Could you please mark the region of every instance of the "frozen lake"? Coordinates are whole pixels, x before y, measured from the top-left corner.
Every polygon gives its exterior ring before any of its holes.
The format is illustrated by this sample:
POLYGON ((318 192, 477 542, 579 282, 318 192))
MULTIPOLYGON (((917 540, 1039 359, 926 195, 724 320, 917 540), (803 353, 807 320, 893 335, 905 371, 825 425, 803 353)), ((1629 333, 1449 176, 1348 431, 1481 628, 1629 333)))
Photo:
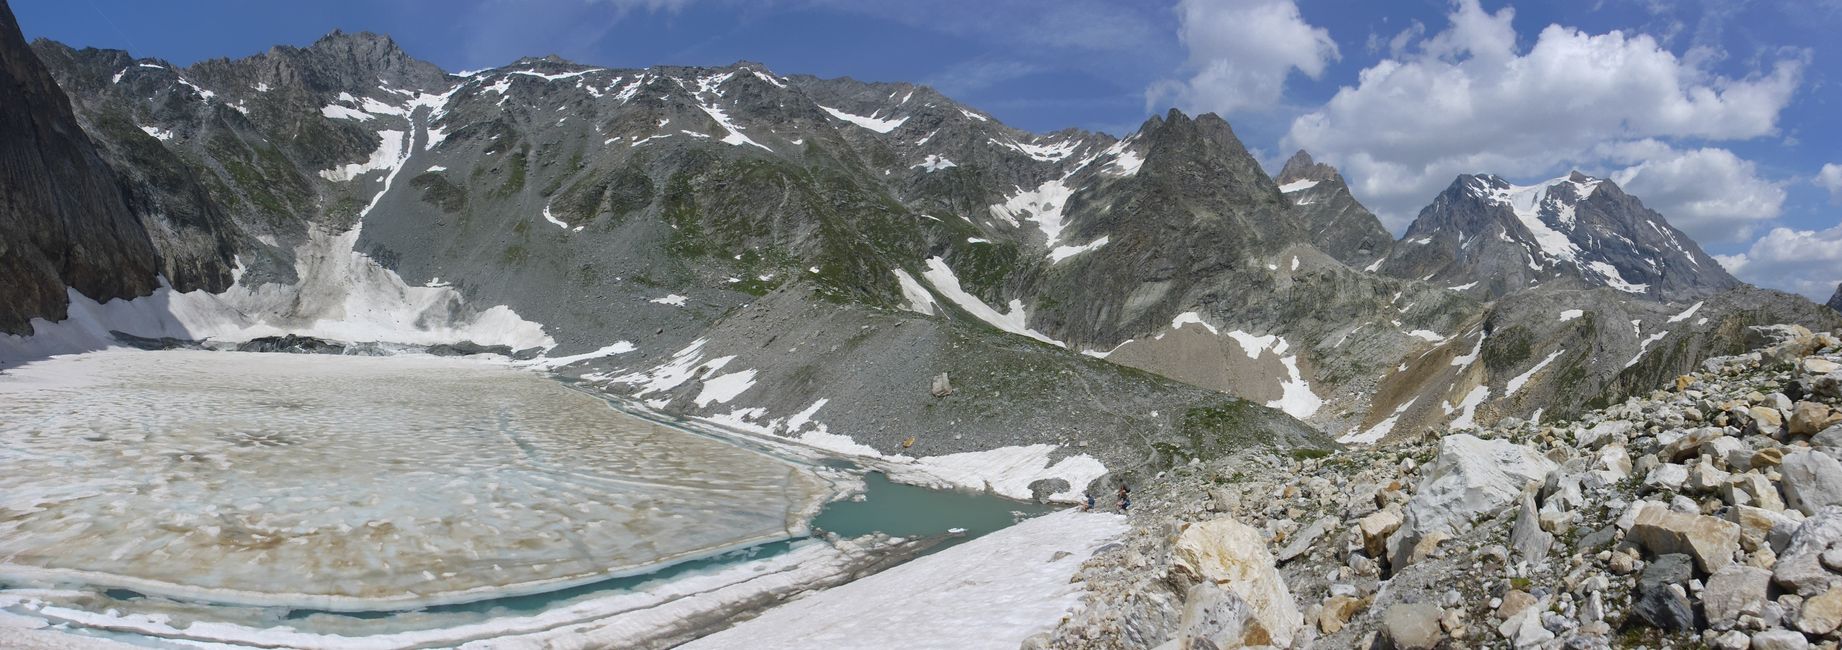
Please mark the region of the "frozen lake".
POLYGON ((603 401, 530 373, 473 361, 424 357, 359 357, 178 351, 109 351, 34 363, 0 375, 0 584, 53 588, 117 588, 160 597, 227 604, 355 612, 397 610, 537 593, 654 570, 663 565, 806 534, 807 523, 832 493, 832 485, 806 467, 622 414, 603 401))

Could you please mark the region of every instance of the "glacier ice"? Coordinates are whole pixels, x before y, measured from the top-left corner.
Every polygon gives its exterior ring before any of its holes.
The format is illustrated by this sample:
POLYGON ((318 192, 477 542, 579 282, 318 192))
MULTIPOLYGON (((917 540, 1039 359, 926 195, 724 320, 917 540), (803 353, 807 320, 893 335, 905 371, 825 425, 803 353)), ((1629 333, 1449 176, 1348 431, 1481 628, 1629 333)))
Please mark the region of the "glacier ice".
POLYGON ((123 588, 158 596, 232 604, 346 611, 394 610, 536 593, 652 570, 669 563, 800 535, 833 488, 824 478, 801 466, 621 413, 601 400, 532 374, 476 361, 422 357, 385 358, 212 352, 116 350, 37 361, 0 375, 0 400, 9 405, 0 426, 0 582, 23 585, 123 588))

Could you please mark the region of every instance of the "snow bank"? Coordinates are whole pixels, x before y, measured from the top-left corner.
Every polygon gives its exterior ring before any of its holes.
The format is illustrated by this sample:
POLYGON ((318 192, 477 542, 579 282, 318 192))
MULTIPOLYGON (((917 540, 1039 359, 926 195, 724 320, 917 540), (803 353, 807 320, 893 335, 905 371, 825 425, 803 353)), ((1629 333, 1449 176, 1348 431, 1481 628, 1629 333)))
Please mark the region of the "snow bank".
POLYGON ((903 125, 909 118, 905 116, 898 119, 891 119, 877 118, 874 113, 870 116, 856 115, 825 106, 819 105, 821 109, 836 118, 875 132, 886 134, 903 125))
POLYGON ((1566 351, 1564 350, 1557 350, 1524 373, 1509 380, 1506 386, 1505 397, 1512 395, 1519 391, 1532 377, 1543 369, 1566 351))
POLYGON ((1068 258, 1100 248, 1109 242, 1110 236, 1103 236, 1093 241, 1082 245, 1058 246, 1049 252, 1048 258, 1053 264, 1068 258))
POLYGON ((1063 615, 1079 605, 1084 587, 1070 579, 1096 548, 1122 535, 1127 527, 1123 516, 1069 510, 1032 519, 955 547, 776 608, 753 620, 687 644, 686 649, 855 647, 868 648, 1015 649, 1027 637, 1055 626, 1063 615))
POLYGON ((1035 339, 1058 346, 1065 346, 1063 342, 1055 340, 1028 327, 1028 315, 1020 300, 1012 299, 1008 313, 1000 313, 975 296, 962 289, 952 269, 939 257, 930 257, 927 261, 928 269, 922 274, 940 294, 975 317, 1001 330, 1035 339))
POLYGON ((1060 180, 1051 180, 1043 183, 1035 189, 1025 190, 1021 188, 1004 203, 989 206, 990 213, 996 218, 1013 226, 1018 225, 1020 220, 1034 222, 1044 235, 1048 245, 1053 246, 1058 241, 1063 225, 1065 205, 1075 191, 1060 180))
POLYGON ((902 293, 907 303, 904 309, 931 316, 935 313, 934 307, 936 303, 932 295, 910 275, 901 269, 896 269, 891 271, 897 278, 902 293))

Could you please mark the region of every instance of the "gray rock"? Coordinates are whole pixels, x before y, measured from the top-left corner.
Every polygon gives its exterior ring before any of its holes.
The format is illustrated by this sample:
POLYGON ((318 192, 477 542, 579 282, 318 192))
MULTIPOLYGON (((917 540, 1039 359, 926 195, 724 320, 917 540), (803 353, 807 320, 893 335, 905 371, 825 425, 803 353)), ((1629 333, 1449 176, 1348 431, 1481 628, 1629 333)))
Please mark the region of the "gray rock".
POLYGON ((1728 566, 1710 577, 1700 595, 1703 606, 1703 611, 1709 627, 1718 631, 1730 630, 1737 624, 1741 616, 1760 616, 1767 597, 1773 574, 1769 570, 1736 564, 1728 566))
POLYGON ((1439 606, 1429 603, 1399 604, 1389 607, 1383 615, 1382 628, 1388 647, 1397 650, 1433 650, 1443 637, 1440 620, 1444 613, 1439 606))
POLYGON ((1756 633, 1751 638, 1751 650, 1806 650, 1811 646, 1803 634, 1793 630, 1776 629, 1756 633))
POLYGON ((1842 544, 1842 507, 1832 506, 1820 511, 1798 525, 1789 542, 1778 556, 1773 568, 1774 581, 1785 590, 1807 597, 1828 591, 1839 582, 1839 577, 1824 567, 1821 560, 1822 555, 1831 548, 1842 544))
POLYGON ((1555 536, 1541 529, 1539 516, 1532 493, 1526 492, 1521 496, 1521 505, 1510 536, 1510 545, 1523 559, 1535 565, 1545 561, 1555 536))
POLYGON ((1783 478, 1780 485, 1787 506, 1809 515, 1827 506, 1842 505, 1842 462, 1827 454, 1809 450, 1800 450, 1785 455, 1780 470, 1783 478))
POLYGON ((1696 628, 1695 614, 1685 587, 1693 575, 1693 559, 1684 554, 1666 554, 1653 559, 1644 569, 1639 578, 1633 610, 1635 614, 1651 626, 1667 631, 1690 631, 1696 628))
POLYGON ((1387 541, 1390 562, 1395 570, 1408 565, 1413 549, 1432 534, 1452 535, 1469 529, 1471 519, 1480 514, 1497 510, 1512 503, 1531 484, 1542 480, 1558 465, 1533 449, 1502 440, 1487 441, 1468 434, 1452 434, 1441 439, 1439 454, 1428 468, 1418 491, 1405 507, 1403 524, 1387 541))
POLYGON ((1293 534, 1286 546, 1281 549, 1276 555, 1277 562, 1284 563, 1307 553, 1317 541, 1337 523, 1338 517, 1324 517, 1317 520, 1305 528, 1293 534))
POLYGON ((934 397, 939 398, 943 398, 953 394, 955 390, 950 381, 948 374, 943 372, 935 376, 932 380, 930 390, 930 394, 934 397))
POLYGON ((1228 648, 1269 644, 1271 640, 1256 621, 1251 625, 1255 615, 1252 607, 1234 592, 1212 582, 1205 581, 1192 586, 1186 594, 1176 636, 1179 649, 1228 648))

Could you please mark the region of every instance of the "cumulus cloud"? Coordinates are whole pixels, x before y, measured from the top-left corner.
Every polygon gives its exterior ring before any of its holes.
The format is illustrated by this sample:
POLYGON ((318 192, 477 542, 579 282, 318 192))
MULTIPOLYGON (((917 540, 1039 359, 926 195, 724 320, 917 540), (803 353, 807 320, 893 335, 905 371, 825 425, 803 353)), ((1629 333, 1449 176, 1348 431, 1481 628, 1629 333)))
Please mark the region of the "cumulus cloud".
MULTIPOLYGON (((1678 57, 1647 35, 1613 31, 1598 35, 1559 25, 1545 27, 1526 50, 1518 46, 1511 7, 1488 13, 1474 0, 1457 1, 1445 30, 1403 48, 1412 51, 1370 66, 1319 109, 1294 119, 1286 137, 1287 148, 1301 147, 1340 167, 1357 192, 1396 231, 1459 173, 1488 172, 1523 179, 1559 174, 1568 166, 1597 167, 1606 162, 1604 145, 1659 139, 1736 140, 1772 135, 1798 84, 1804 62, 1798 58, 1777 59, 1768 69, 1738 79, 1712 73, 1713 53, 1698 50, 1678 57)), ((1663 189, 1667 180, 1687 174, 1695 164, 1711 164, 1719 154, 1675 154, 1674 168, 1663 160, 1630 174, 1631 181, 1663 189)), ((1687 219, 1715 223, 1717 213, 1748 216, 1752 213, 1708 204, 1687 219)))
POLYGON ((1827 190, 1833 203, 1842 204, 1842 164, 1830 163, 1824 165, 1813 181, 1817 185, 1827 190))
POLYGON ((1628 192, 1638 197, 1649 207, 1663 214, 1670 222, 1702 244, 1742 242, 1751 238, 1759 226, 1781 215, 1786 193, 1780 183, 1760 178, 1753 162, 1742 159, 1726 149, 1710 148, 1677 150, 1654 139, 1604 148, 1613 160, 1637 163, 1611 174, 1611 178, 1628 192))
POLYGON ((1188 65, 1193 74, 1186 80, 1164 80, 1153 85, 1146 96, 1153 109, 1169 101, 1193 112, 1233 113, 1238 111, 1270 108, 1282 98, 1285 79, 1295 70, 1317 79, 1328 63, 1340 57, 1337 46, 1325 29, 1306 23, 1293 0, 1182 0, 1177 9, 1181 27, 1178 35, 1189 54, 1188 65))
POLYGON ((1818 231, 1776 227, 1757 241, 1745 252, 1734 255, 1714 256, 1721 264, 1737 277, 1756 285, 1799 293, 1818 301, 1826 300, 1842 280, 1842 223, 1834 227, 1818 231))

